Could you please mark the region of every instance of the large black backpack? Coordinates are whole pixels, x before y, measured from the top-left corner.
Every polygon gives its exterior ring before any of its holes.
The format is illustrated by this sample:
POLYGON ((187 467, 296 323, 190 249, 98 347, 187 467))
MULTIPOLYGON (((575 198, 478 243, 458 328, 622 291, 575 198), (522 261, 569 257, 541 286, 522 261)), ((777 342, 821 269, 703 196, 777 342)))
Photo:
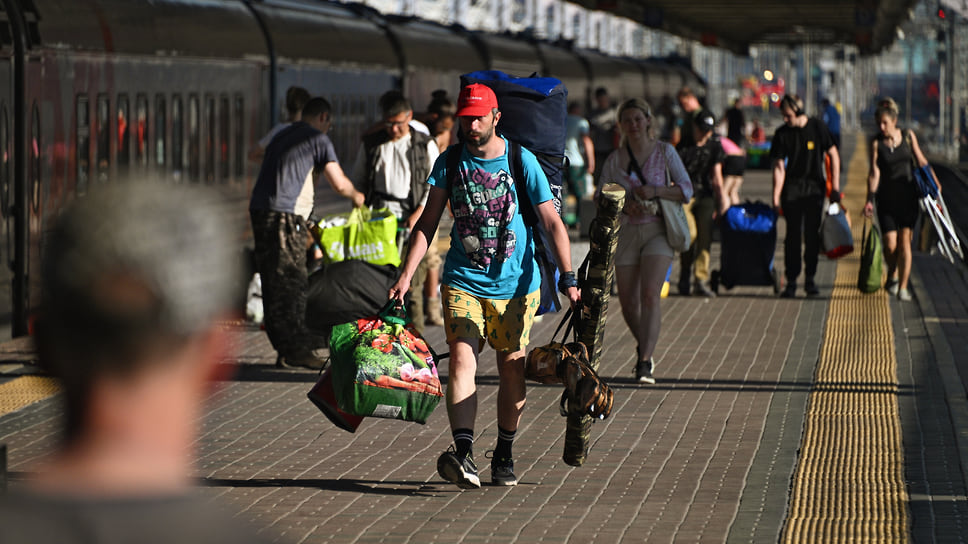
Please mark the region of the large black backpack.
MULTIPOLYGON (((561 214, 561 199, 565 157, 564 153, 566 136, 567 102, 567 89, 560 80, 550 77, 538 77, 535 73, 528 77, 515 77, 500 71, 490 70, 469 73, 461 76, 461 87, 475 83, 486 85, 495 92, 502 117, 496 130, 510 141, 528 149, 536 156, 549 182, 556 209, 561 214)), ((525 222, 530 226, 536 225, 537 219, 526 195, 521 201, 525 222)), ((512 161, 511 168, 517 168, 512 161)))

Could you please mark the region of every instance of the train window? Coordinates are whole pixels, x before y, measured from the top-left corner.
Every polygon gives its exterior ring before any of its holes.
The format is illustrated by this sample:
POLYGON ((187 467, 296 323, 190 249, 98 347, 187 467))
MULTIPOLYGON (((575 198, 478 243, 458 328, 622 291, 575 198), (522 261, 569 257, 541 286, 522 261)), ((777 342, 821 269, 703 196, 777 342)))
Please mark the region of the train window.
POLYGON ((136 128, 135 136, 136 140, 135 151, 135 161, 138 166, 147 166, 148 162, 148 101, 146 96, 139 94, 136 98, 136 128))
POLYGON ((230 167, 231 119, 230 102, 228 96, 220 96, 218 117, 219 131, 219 178, 222 183, 227 182, 231 173, 230 167))
POLYGON ((166 140, 167 116, 166 100, 164 95, 160 94, 156 96, 155 105, 156 116, 155 125, 154 144, 155 163, 161 170, 166 162, 165 148, 166 140))
POLYGON ((521 24, 526 21, 528 9, 527 4, 524 0, 513 0, 511 8, 511 18, 514 23, 521 24))
POLYGON ((235 159, 235 173, 237 181, 242 181, 245 175, 245 151, 244 147, 245 143, 244 133, 244 98, 240 95, 236 95, 235 100, 234 116, 235 159))
MULTIPOLYGON (((13 37, 11 30, 8 24, 4 23, 5 24, 0 25, 0 43, 1 43, 7 46, 11 46, 14 44, 13 37)), ((2 11, 1 7, 0 11, 2 11)))
POLYGON ((120 94, 117 99, 117 166, 126 168, 130 162, 130 148, 129 99, 126 94, 120 94))
POLYGON ((86 95, 79 95, 76 97, 75 128, 75 154, 76 176, 76 191, 79 195, 85 193, 89 182, 90 162, 90 124, 88 99, 86 95))
POLYGON ((189 176, 191 181, 195 182, 199 181, 200 174, 199 159, 200 143, 199 120, 199 104, 197 95, 190 95, 188 102, 188 128, 189 132, 188 149, 188 162, 189 176))
POLYGON ((0 160, 0 197, 0 212, 5 216, 9 214, 10 192, 10 163, 11 151, 9 148, 10 142, 8 121, 9 123, 8 113, 6 103, 0 106, 0 160))
POLYGON ((31 185, 32 205, 35 212, 39 212, 40 204, 40 183, 42 162, 41 157, 41 149, 42 143, 40 129, 39 109, 35 101, 32 107, 31 120, 31 127, 29 139, 30 144, 28 168, 28 177, 31 185))
POLYGON ((109 99, 107 95, 102 94, 97 96, 97 108, 96 113, 97 117, 96 136, 96 160, 97 176, 98 182, 105 182, 109 180, 110 158, 110 108, 109 99))
POLYGON ((205 106, 204 116, 206 125, 205 136, 205 162, 204 166, 205 172, 205 183, 212 183, 215 178, 216 152, 216 131, 215 106, 215 99, 211 95, 205 96, 205 106))
POLYGON ((185 162, 184 158, 182 108, 182 98, 178 95, 172 96, 171 147, 172 157, 171 159, 173 172, 176 179, 180 179, 185 162))

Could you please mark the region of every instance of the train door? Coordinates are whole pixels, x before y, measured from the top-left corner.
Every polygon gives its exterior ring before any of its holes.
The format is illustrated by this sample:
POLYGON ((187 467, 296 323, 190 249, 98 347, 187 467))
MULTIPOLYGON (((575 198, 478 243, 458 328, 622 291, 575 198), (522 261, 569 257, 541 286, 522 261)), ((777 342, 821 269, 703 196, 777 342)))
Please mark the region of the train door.
POLYGON ((9 17, 4 4, 0 2, 0 341, 12 338, 14 317, 13 288, 15 257, 15 229, 13 209, 14 141, 13 123, 15 119, 14 96, 14 51, 12 34, 9 17))

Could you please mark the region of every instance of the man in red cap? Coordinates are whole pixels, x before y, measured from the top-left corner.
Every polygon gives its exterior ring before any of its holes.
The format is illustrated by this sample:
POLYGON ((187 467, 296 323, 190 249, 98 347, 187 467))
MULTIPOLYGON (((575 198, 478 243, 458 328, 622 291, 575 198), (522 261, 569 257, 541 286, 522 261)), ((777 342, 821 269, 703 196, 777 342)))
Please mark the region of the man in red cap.
POLYGON ((517 479, 513 471, 512 444, 525 402, 524 362, 530 331, 539 301, 540 273, 535 263, 533 234, 523 221, 515 186, 520 183, 534 205, 538 219, 550 238, 562 277, 558 287, 575 305, 580 298, 571 262, 567 230, 555 209, 548 180, 533 154, 522 148, 523 179, 514 180, 508 157, 509 142, 495 131, 501 117, 495 93, 486 85, 470 84, 460 92, 457 114, 465 141, 446 150, 436 162, 428 180, 431 186, 425 209, 414 228, 409 252, 397 283, 390 289, 389 296, 402 301, 449 200, 455 220, 442 277, 445 329, 450 350, 448 384, 446 399, 454 445, 438 458, 438 474, 465 490, 481 487, 472 451, 477 402, 475 378, 479 352, 487 342, 495 350, 499 377, 497 445, 492 456, 491 468, 492 482, 497 485, 516 485, 517 479), (447 172, 448 154, 460 153, 458 172, 447 172))

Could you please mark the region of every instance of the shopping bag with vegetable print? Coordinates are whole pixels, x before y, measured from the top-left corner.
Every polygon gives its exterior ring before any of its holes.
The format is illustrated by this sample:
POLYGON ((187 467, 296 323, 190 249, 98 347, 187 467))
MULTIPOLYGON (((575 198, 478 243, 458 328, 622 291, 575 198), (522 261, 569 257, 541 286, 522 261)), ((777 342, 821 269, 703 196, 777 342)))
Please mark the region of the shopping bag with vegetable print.
POLYGON ((330 337, 333 383, 340 410, 353 415, 388 418, 425 423, 443 395, 437 371, 437 356, 409 322, 402 307, 394 305, 392 300, 377 316, 357 320, 334 327, 330 337))

